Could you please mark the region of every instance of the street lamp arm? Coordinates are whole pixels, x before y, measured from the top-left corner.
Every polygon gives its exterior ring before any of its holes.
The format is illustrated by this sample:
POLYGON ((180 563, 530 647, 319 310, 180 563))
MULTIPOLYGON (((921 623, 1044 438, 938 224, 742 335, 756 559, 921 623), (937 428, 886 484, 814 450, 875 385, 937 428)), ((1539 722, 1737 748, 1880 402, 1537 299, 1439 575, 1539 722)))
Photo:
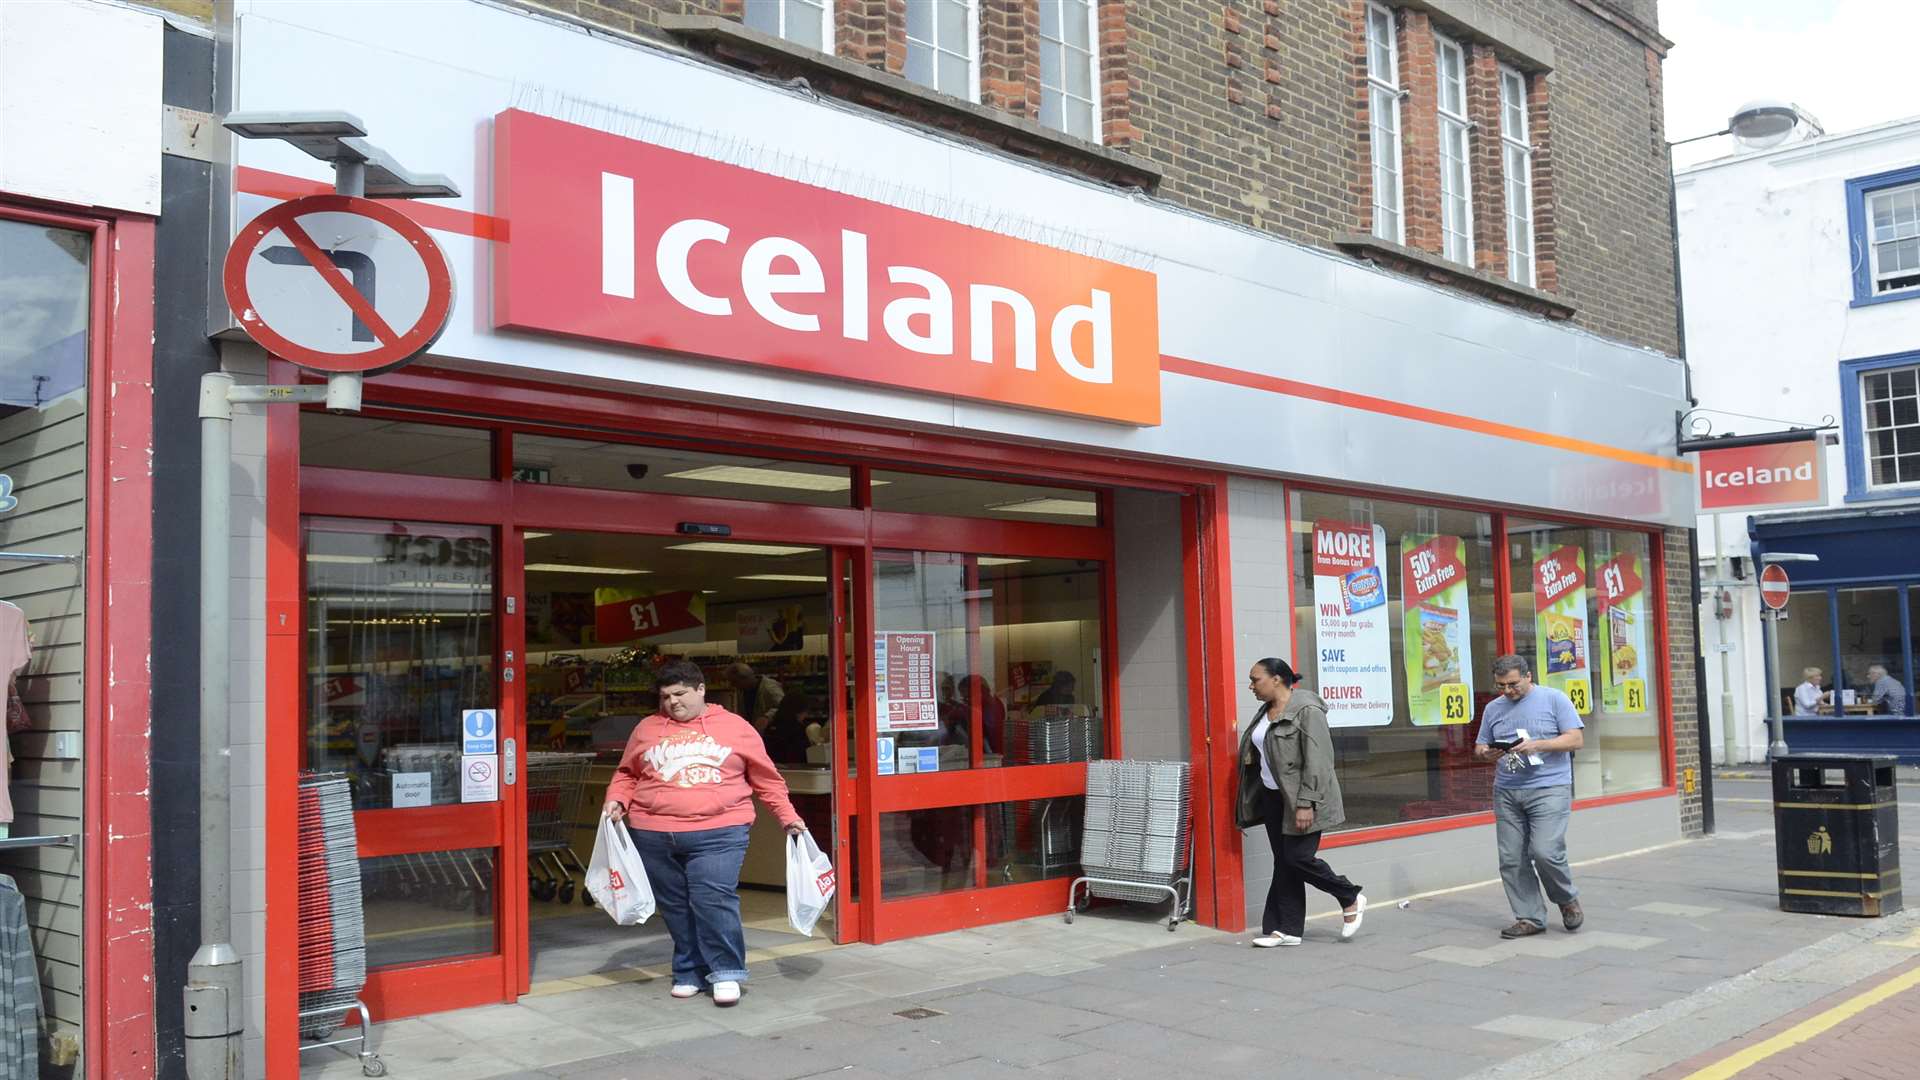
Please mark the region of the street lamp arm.
POLYGON ((1669 141, 1665 144, 1670 148, 1721 136, 1731 134, 1733 129, 1729 127, 1721 130, 1679 140, 1669 141))

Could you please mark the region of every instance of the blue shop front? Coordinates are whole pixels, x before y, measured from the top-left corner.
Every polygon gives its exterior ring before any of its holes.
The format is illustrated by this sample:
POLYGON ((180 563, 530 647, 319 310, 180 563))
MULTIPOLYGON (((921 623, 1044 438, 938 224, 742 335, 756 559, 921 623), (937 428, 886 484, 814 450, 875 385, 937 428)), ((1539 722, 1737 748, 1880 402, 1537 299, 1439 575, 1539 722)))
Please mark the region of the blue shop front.
POLYGON ((1766 683, 1780 698, 1788 746, 1795 752, 1893 754, 1908 762, 1920 762, 1920 720, 1915 704, 1916 629, 1920 629, 1920 505, 1837 511, 1831 509, 1755 516, 1748 522, 1755 566, 1774 554, 1792 577, 1792 593, 1779 629, 1778 670, 1769 663, 1766 683))

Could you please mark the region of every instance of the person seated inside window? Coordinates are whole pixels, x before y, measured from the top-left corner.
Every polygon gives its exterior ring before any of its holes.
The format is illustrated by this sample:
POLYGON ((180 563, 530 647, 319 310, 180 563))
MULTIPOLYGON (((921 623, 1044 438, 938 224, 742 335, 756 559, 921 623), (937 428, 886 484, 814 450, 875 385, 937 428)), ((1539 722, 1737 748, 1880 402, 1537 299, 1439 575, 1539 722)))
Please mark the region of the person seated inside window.
POLYGON ((1822 688, 1823 670, 1816 666, 1808 666, 1803 671, 1803 681, 1795 690, 1793 696, 1793 714, 1797 716, 1808 716, 1819 715, 1823 704, 1829 704, 1829 696, 1822 688))
POLYGON ((1869 699, 1875 714, 1903 716, 1907 714, 1906 690, 1899 681, 1891 677, 1885 665, 1877 663, 1869 666, 1867 673, 1867 682, 1869 686, 1869 699))

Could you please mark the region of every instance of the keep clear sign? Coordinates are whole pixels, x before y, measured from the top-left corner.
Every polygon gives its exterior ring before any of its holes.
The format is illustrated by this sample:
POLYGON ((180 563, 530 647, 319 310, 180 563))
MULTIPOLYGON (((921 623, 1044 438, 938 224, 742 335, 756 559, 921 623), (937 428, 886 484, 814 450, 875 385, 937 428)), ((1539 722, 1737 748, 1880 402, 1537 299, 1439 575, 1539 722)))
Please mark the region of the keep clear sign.
POLYGON ((1644 713, 1647 709, 1646 673, 1647 595, 1640 556, 1624 553, 1601 566, 1597 573, 1599 610, 1605 626, 1601 627, 1603 688, 1601 693, 1603 706, 1609 713, 1644 713))
POLYGON ((1401 572, 1403 635, 1409 711, 1415 725, 1465 724, 1471 721, 1473 663, 1470 652, 1470 611, 1464 540, 1455 536, 1410 533, 1401 538, 1402 562, 1401 572))
POLYGON ((1334 727, 1390 725, 1394 717, 1389 618, 1384 559, 1385 535, 1382 527, 1334 521, 1317 521, 1314 526, 1314 595, 1318 651, 1318 693, 1327 702, 1329 724, 1334 727))
POLYGON ((1586 552, 1576 545, 1536 548, 1533 571, 1537 650, 1536 671, 1541 684, 1563 691, 1581 716, 1591 714, 1590 658, 1586 622, 1586 552))

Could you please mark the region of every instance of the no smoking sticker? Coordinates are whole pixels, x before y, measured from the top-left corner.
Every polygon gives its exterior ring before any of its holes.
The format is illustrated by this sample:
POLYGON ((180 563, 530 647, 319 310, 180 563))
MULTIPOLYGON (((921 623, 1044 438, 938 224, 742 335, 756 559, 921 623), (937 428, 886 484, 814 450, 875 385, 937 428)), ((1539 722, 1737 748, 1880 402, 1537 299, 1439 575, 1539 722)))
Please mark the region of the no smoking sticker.
POLYGON ((399 367, 426 351, 444 330, 452 307, 452 277, 445 255, 424 229, 393 207, 374 200, 337 195, 320 195, 296 199, 270 208, 241 229, 228 253, 223 273, 226 297, 241 328, 273 355, 320 372, 373 374, 399 367))
POLYGON ((468 803, 497 801, 499 788, 497 761, 493 755, 463 755, 461 766, 461 803, 468 803))

